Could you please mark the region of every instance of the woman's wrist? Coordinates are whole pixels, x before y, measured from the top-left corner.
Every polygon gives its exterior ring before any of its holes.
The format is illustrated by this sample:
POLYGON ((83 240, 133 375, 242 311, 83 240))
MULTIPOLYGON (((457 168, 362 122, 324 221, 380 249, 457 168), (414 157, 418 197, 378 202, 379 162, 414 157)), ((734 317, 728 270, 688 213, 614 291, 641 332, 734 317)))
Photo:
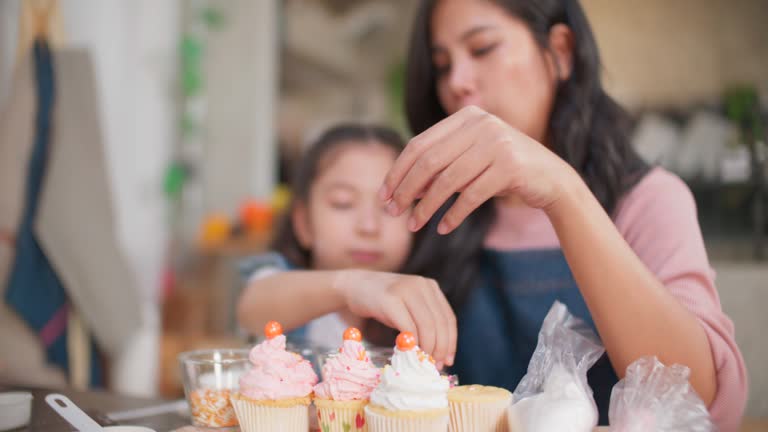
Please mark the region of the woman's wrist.
POLYGON ((596 199, 586 184, 576 171, 570 167, 561 174, 555 184, 556 198, 547 206, 543 209, 553 224, 553 225, 582 207, 596 201, 596 199))

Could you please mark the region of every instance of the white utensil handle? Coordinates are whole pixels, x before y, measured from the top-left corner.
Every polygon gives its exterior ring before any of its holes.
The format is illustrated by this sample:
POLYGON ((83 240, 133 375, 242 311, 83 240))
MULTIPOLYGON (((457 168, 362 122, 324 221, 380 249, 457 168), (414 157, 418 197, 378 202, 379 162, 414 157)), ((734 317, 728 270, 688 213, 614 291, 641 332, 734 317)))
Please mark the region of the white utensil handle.
POLYGON ((102 432, 105 430, 84 412, 80 408, 64 395, 52 393, 45 397, 46 402, 60 415, 80 432, 102 432))
POLYGON ((154 406, 136 409, 115 412, 107 413, 106 416, 110 419, 117 422, 137 419, 170 413, 188 412, 188 405, 185 399, 175 401, 154 406))

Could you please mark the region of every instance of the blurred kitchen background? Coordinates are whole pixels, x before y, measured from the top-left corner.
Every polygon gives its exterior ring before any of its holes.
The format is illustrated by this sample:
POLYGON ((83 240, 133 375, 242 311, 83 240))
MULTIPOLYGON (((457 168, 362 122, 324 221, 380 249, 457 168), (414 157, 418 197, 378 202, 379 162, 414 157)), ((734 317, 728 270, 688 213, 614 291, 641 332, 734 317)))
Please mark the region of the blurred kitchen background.
MULTIPOLYGON (((0 0, 0 113, 9 110, 21 60, 28 58, 38 11, 47 10, 49 39, 57 50, 85 51, 92 62, 100 143, 104 166, 118 252, 128 267, 130 284, 141 304, 141 331, 110 356, 110 389, 124 393, 178 397, 180 392, 176 354, 187 349, 243 344, 231 309, 241 285, 236 265, 240 258, 264 250, 274 220, 287 198, 284 183, 303 144, 323 128, 343 119, 389 123, 406 132, 401 110, 404 53, 416 2, 411 0, 186 0, 77 0, 43 1, 0 0)), ((768 260, 768 172, 766 138, 768 122, 768 0, 647 0, 643 1, 583 0, 601 49, 607 85, 611 93, 637 116, 635 144, 644 158, 680 174, 693 189, 724 309, 733 318, 750 376, 749 417, 768 417, 768 260)), ((88 218, 89 208, 83 207, 83 224, 88 218)))

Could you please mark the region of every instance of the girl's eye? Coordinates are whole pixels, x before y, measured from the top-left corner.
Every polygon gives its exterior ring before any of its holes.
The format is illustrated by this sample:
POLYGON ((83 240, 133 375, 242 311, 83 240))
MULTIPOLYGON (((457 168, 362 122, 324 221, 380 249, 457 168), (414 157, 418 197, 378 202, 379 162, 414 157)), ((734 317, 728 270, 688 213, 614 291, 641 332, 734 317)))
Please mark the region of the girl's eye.
POLYGON ((330 205, 333 209, 338 210, 345 210, 352 209, 353 207, 353 202, 350 200, 340 200, 336 199, 338 200, 332 200, 330 201, 330 205))

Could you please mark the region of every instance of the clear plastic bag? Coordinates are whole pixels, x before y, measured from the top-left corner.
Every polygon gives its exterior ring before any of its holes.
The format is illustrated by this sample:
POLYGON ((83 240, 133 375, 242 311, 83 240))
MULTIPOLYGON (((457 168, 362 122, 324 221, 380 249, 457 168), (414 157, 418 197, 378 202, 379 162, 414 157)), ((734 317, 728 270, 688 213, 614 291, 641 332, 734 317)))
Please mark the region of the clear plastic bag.
POLYGON ((642 357, 628 366, 625 378, 618 382, 612 390, 609 411, 610 430, 618 432, 707 432, 716 430, 704 403, 695 392, 689 383, 690 369, 678 364, 668 367, 664 365, 655 357, 642 357))
POLYGON ((587 372, 604 353, 604 349, 596 334, 586 323, 570 314, 566 306, 556 301, 546 316, 539 333, 538 343, 525 375, 514 392, 514 403, 509 409, 509 421, 511 430, 522 432, 566 431, 575 432, 588 432, 593 430, 598 420, 598 412, 587 379, 587 372))

